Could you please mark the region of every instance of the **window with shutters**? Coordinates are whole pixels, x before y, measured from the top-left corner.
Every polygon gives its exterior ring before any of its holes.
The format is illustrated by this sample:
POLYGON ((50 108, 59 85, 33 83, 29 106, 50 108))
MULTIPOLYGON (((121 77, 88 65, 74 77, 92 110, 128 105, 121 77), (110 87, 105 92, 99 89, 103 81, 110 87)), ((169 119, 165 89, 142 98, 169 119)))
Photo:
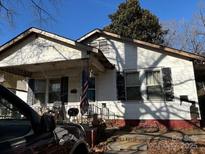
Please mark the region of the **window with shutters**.
POLYGON ((87 94, 88 100, 93 101, 95 101, 95 77, 90 77, 89 80, 88 85, 88 89, 87 94))
POLYGON ((147 94, 147 99, 163 99, 162 83, 162 80, 160 71, 146 71, 146 78, 147 94))
POLYGON ((140 90, 141 84, 139 77, 139 72, 126 72, 125 75, 125 86, 126 100, 141 100, 141 94, 140 90))

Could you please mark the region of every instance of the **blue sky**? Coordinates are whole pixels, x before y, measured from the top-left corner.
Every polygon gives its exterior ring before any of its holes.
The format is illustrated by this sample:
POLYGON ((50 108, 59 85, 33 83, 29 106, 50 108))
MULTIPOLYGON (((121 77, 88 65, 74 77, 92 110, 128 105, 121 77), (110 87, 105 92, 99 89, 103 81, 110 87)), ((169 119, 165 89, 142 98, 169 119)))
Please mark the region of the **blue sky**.
MULTIPOLYGON (((30 27, 38 27, 48 31, 53 32, 58 34, 72 39, 76 39, 95 28, 102 28, 110 22, 108 15, 115 11, 120 3, 125 0, 60 0, 60 2, 57 6, 57 9, 51 8, 50 12, 55 16, 56 22, 49 23, 45 26, 41 26, 36 22, 34 17, 31 14, 29 10, 31 10, 29 6, 25 5, 22 10, 21 4, 13 4, 17 11, 17 15, 15 18, 15 25, 12 27, 5 24, 0 23, 0 45, 8 41, 17 35, 25 30, 30 27)), ((200 4, 200 0, 140 0, 142 7, 147 9, 159 17, 160 21, 177 20, 189 20, 192 16, 197 10, 198 5, 200 4)))

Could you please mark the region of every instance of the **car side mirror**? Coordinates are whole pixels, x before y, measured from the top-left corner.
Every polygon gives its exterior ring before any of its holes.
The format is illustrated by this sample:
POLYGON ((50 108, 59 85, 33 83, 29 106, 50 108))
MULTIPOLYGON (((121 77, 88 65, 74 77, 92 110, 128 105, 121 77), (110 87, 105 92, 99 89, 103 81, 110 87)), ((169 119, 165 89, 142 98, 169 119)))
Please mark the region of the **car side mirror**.
POLYGON ((56 125, 54 117, 51 115, 46 113, 42 115, 40 120, 41 130, 43 132, 51 132, 55 129, 56 125))
POLYGON ((68 115, 71 117, 72 116, 77 116, 79 112, 78 108, 70 108, 68 111, 68 115))

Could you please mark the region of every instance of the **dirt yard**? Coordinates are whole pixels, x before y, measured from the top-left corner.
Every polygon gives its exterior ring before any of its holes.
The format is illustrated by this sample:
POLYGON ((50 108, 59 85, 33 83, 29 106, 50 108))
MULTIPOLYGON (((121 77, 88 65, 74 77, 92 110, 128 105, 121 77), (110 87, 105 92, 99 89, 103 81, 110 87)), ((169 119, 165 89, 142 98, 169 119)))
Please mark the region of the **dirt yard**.
POLYGON ((174 130, 170 131, 166 130, 162 131, 149 131, 141 129, 137 129, 133 128, 128 130, 127 129, 123 129, 114 131, 113 133, 108 135, 109 136, 106 141, 100 143, 93 149, 94 153, 99 153, 116 154, 120 153, 133 154, 137 153, 138 154, 194 154, 204 154, 205 152, 205 130, 200 129, 188 130, 174 130))

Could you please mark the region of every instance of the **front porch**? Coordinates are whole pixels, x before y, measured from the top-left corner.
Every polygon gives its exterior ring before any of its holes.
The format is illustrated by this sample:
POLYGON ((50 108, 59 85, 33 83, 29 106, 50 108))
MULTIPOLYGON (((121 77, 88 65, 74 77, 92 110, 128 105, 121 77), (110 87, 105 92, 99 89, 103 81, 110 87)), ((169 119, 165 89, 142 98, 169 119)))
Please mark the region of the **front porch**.
POLYGON ((68 39, 51 33, 39 30, 39 29, 32 28, 23 33, 1 47, 0 48, 0 83, 14 92, 21 98, 41 114, 46 110, 53 108, 53 104, 59 104, 66 107, 66 114, 69 107, 78 106, 80 105, 80 100, 82 92, 82 74, 83 70, 87 70, 90 84, 88 90, 89 101, 95 103, 96 96, 95 95, 95 83, 98 77, 109 69, 114 69, 113 65, 109 62, 100 50, 68 39))
POLYGON ((66 111, 72 107, 79 107, 80 103, 80 99, 82 91, 82 72, 84 69, 88 70, 89 82, 88 94, 88 98, 91 104, 94 104, 96 96, 95 95, 95 85, 96 79, 100 74, 105 72, 107 68, 95 57, 91 54, 88 58, 84 58, 80 59, 51 62, 32 64, 26 64, 11 66, 0 67, 1 72, 1 76, 4 77, 4 82, 2 84, 9 88, 41 114, 45 111, 44 110, 52 109, 54 104, 60 104, 64 103, 66 111), (12 84, 10 80, 11 80, 12 78, 12 84))

